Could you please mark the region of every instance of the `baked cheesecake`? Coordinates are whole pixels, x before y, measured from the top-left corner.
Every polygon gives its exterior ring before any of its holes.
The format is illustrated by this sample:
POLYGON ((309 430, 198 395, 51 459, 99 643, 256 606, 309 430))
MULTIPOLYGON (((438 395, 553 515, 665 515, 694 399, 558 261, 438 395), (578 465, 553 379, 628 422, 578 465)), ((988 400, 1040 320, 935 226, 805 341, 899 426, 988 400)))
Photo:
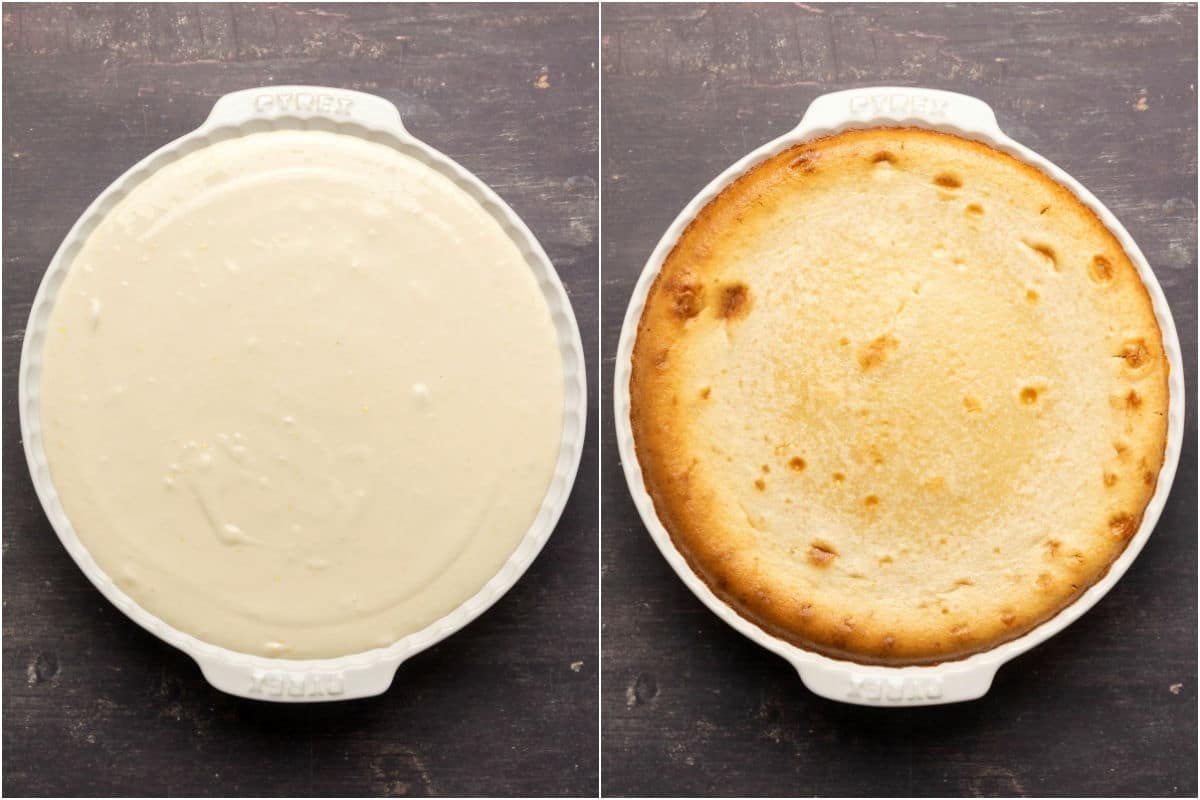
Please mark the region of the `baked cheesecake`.
POLYGON ((1148 292, 1118 240, 1074 194, 1038 169, 982 143, 917 128, 879 128, 844 132, 791 147, 755 166, 708 203, 681 235, 653 283, 638 325, 630 385, 632 430, 646 489, 675 546, 718 597, 766 631, 808 650, 863 663, 926 664, 964 657, 1020 636, 1060 611, 1104 575, 1135 533, 1158 480, 1167 435, 1168 365, 1148 292))

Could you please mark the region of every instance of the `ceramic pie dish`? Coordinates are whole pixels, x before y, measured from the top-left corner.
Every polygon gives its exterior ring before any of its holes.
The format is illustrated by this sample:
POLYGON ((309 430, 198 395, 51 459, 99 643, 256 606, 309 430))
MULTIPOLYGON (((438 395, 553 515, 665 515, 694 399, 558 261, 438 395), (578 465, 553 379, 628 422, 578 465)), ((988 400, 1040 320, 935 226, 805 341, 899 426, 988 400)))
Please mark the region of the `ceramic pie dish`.
POLYGON ((202 127, 150 155, 106 189, 74 226, 51 262, 33 305, 22 351, 19 406, 26 454, 39 499, 64 546, 94 585, 134 621, 193 657, 214 687, 237 695, 279 701, 350 699, 383 692, 400 663, 471 622, 512 586, 540 551, 561 515, 579 464, 585 417, 584 358, 571 307, 553 266, 528 228, 483 182, 406 131, 394 106, 379 97, 329 88, 284 86, 247 90, 222 97, 202 127))
POLYGON ((1182 374, 1177 340, 1165 300, 1141 254, 1111 213, 1060 170, 1003 135, 989 107, 970 97, 926 90, 880 88, 830 94, 815 101, 797 129, 749 155, 706 187, 661 239, 634 292, 618 351, 615 393, 619 441, 630 489, 654 540, 691 590, 734 627, 793 662, 810 689, 835 699, 877 704, 950 702, 982 695, 998 665, 1065 626, 1099 599, 1138 553, 1162 509, 1178 459, 1182 417, 1182 374))

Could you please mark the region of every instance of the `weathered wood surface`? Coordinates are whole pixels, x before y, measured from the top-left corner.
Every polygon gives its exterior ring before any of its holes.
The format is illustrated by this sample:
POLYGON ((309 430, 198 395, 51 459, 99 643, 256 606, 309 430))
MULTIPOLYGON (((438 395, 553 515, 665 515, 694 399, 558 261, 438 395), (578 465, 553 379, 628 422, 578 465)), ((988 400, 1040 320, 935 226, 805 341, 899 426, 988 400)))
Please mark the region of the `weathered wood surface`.
POLYGON ((596 351, 597 294, 596 189, 597 10, 594 6, 166 5, 4 6, 3 525, 3 788, 6 795, 213 795, 592 794, 597 786, 597 571, 595 410, 574 496, 555 535, 523 580, 495 607, 465 630, 399 668, 394 687, 380 699, 290 708, 234 699, 210 689, 191 660, 144 632, 104 600, 75 567, 47 524, 31 488, 20 443, 15 392, 21 335, 41 273, 71 224, 104 187, 141 157, 200 124, 218 96, 228 91, 271 83, 323 84, 378 93, 397 104, 409 129, 479 175, 513 206, 542 241, 569 289, 589 356, 596 351))
POLYGON ((832 795, 1138 794, 1195 795, 1197 789, 1196 548, 1196 8, 1182 5, 903 5, 606 6, 602 9, 603 386, 611 386, 613 353, 632 284, 659 237, 685 203, 711 178, 751 149, 793 127, 810 101, 825 91, 878 84, 920 85, 972 93, 993 105, 1004 130, 1075 175, 1115 212, 1144 250, 1170 299, 1184 348, 1189 387, 1186 444, 1174 492, 1147 549, 1108 597, 1069 630, 1002 669, 990 694, 976 704, 902 711, 864 709, 820 700, 805 690, 787 663, 744 639, 700 605, 668 567, 643 529, 623 484, 607 403, 603 416, 603 786, 606 794, 832 795))

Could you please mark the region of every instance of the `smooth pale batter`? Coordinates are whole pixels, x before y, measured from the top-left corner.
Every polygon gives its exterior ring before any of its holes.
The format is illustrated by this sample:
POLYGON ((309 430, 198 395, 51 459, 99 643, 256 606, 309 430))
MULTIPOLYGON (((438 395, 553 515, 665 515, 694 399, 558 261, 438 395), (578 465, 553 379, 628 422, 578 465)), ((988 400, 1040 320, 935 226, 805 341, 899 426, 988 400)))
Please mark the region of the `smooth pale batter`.
POLYGON ((189 634, 232 650, 284 658, 332 657, 386 646, 443 616, 480 590, 514 551, 540 509, 558 455, 563 407, 563 371, 549 309, 518 248, 478 203, 437 171, 391 148, 341 134, 296 131, 253 134, 206 147, 158 171, 121 201, 88 238, 59 292, 45 346, 41 415, 52 478, 70 521, 99 566, 143 608, 189 634))

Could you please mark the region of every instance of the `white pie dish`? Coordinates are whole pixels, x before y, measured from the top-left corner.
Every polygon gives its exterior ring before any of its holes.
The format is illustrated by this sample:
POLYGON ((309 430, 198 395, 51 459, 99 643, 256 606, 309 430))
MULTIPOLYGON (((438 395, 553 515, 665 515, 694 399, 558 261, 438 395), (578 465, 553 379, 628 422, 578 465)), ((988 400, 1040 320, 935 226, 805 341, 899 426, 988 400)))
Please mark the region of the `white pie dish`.
POLYGON ((813 101, 797 128, 754 151, 720 174, 685 207, 657 244, 638 281, 625 318, 617 353, 614 380, 614 402, 619 450, 628 484, 637 508, 654 541, 685 584, 718 616, 755 642, 789 660, 812 691, 830 699, 867 705, 910 705, 943 703, 974 699, 986 693, 999 666, 1066 627, 1095 604, 1114 585, 1142 549, 1160 515, 1174 478, 1182 442, 1184 401, 1182 360, 1177 335, 1166 299, 1145 258, 1117 219, 1087 190, 1059 168, 1006 136, 1001 130, 990 107, 974 98, 942 91, 906 88, 870 87, 825 95, 813 101), (650 288, 683 231, 718 193, 762 161, 796 144, 849 129, 882 126, 909 126, 952 133, 990 145, 1036 167, 1066 187, 1095 212, 1128 253, 1150 295, 1170 367, 1167 446, 1155 493, 1147 507, 1138 531, 1104 577, 1054 617, 1019 638, 970 657, 933 666, 868 666, 818 655, 769 634, 718 598, 688 565, 658 517, 645 485, 635 450, 631 424, 629 383, 634 340, 650 288))
POLYGON ((332 700, 371 696, 387 690, 400 663, 463 627, 498 600, 523 574, 551 535, 566 503, 580 463, 586 419, 586 391, 584 358, 577 324, 558 274, 532 233, 508 206, 479 179, 405 130, 396 107, 378 96, 323 87, 277 86, 236 92, 220 98, 202 126, 143 159, 103 191, 71 229, 51 261, 34 301, 23 344, 19 374, 19 407, 24 448, 36 492, 55 531, 74 560, 102 594, 137 623, 196 660, 207 680, 218 689, 240 696, 279 701, 332 700), (513 241, 537 282, 550 313, 563 372, 563 425, 553 474, 533 523, 505 563, 476 594, 430 625, 386 647, 334 658, 298 660, 254 656, 215 646, 172 627, 134 602, 94 561, 67 518, 50 475, 42 435, 40 415, 40 379, 46 330, 61 285, 87 237, 119 200, 158 169, 210 144, 263 131, 300 129, 339 132, 391 147, 443 174, 478 203, 513 241))

